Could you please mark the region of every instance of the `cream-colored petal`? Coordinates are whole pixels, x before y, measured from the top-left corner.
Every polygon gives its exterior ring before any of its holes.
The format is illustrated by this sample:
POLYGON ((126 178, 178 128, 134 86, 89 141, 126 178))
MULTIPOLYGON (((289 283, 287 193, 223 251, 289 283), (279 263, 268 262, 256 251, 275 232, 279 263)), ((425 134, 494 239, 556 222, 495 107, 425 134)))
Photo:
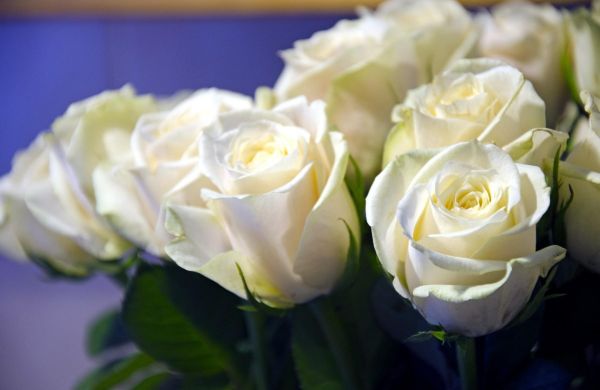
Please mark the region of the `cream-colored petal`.
MULTIPOLYGON (((545 117, 545 105, 543 100, 539 96, 529 81, 523 81, 521 86, 507 102, 503 110, 497 115, 496 119, 489 124, 487 128, 478 138, 480 141, 495 144, 499 146, 504 146, 523 135, 527 131, 534 128, 542 128, 546 126, 545 117)), ((501 85, 496 88, 502 88, 501 85)))
POLYGON ((371 61, 352 68, 335 78, 327 98, 327 110, 329 119, 333 126, 345 134, 351 155, 356 159, 361 170, 368 179, 372 179, 379 170, 384 142, 391 126, 390 113, 395 104, 401 101, 408 90, 426 81, 421 71, 422 67, 415 53, 412 41, 406 38, 394 40, 377 56, 371 61))
POLYGON ((310 164, 292 182, 278 190, 264 194, 232 196, 205 190, 203 194, 209 206, 223 223, 234 250, 244 254, 254 263, 254 267, 261 270, 261 274, 268 275, 272 283, 293 302, 301 302, 318 295, 318 291, 304 284, 300 276, 293 272, 293 263, 298 250, 305 221, 316 202, 319 195, 315 180, 315 172, 310 164))
POLYGON ((56 120, 52 127, 54 131, 64 144, 67 157, 84 190, 88 195, 92 195, 92 172, 99 163, 105 160, 117 162, 122 161, 130 156, 129 139, 137 120, 142 114, 156 109, 156 104, 150 96, 136 96, 132 89, 126 87, 118 91, 110 91, 77 103, 69 108, 64 116, 56 120))
POLYGON ((576 84, 577 88, 581 91, 586 90, 597 96, 600 96, 600 75, 598 71, 600 64, 600 22, 588 9, 581 8, 565 14, 568 42, 576 84))
POLYGON ((286 101, 279 104, 273 108, 273 112, 284 115, 293 121, 294 125, 309 132, 313 140, 318 143, 327 135, 327 119, 324 102, 319 100, 309 103, 304 95, 286 101))
POLYGON ((600 172, 591 171, 567 162, 560 162, 560 176, 562 183, 560 194, 561 201, 566 201, 570 198, 569 185, 573 191, 573 200, 566 213, 565 222, 567 241, 567 248, 569 252, 569 256, 592 270, 600 273, 600 241, 597 236, 600 232, 600 196, 600 172))
POLYGON ((443 284, 423 285, 416 288, 412 291, 414 305, 423 315, 430 324, 442 326, 447 331, 473 337, 484 335, 500 329, 510 322, 522 309, 528 300, 539 277, 544 277, 552 266, 565 257, 565 249, 555 246, 550 246, 534 253, 530 256, 511 260, 507 263, 505 272, 500 274, 497 281, 476 285, 461 285, 443 284))
POLYGON ((232 248, 223 225, 215 215, 208 209, 190 206, 178 205, 168 205, 167 210, 167 215, 164 228, 175 238, 166 248, 166 253, 179 265, 183 268, 194 271, 219 254, 230 251, 232 248))
POLYGON ((548 158, 553 159, 558 149, 564 150, 569 136, 565 133, 549 129, 537 128, 528 131, 520 137, 511 142, 502 148, 512 157, 514 161, 522 164, 535 165, 543 168, 544 160, 548 158))
POLYGON ((384 145, 382 167, 384 167, 397 156, 404 154, 416 149, 416 141, 411 119, 412 113, 409 109, 405 109, 404 113, 397 123, 388 134, 384 145))
MULTIPOLYGON (((375 179, 366 199, 366 219, 372 229, 373 241, 381 263, 388 273, 395 275, 403 275, 404 269, 398 263, 405 260, 407 244, 407 239, 402 233, 400 225, 396 218, 397 206, 409 188, 414 178, 422 168, 436 153, 436 151, 420 150, 404 154, 391 161, 375 179)), ((402 284, 403 276, 399 276, 402 284)))
POLYGON ((568 97, 564 77, 562 76, 561 59, 565 50, 565 42, 563 21, 560 12, 550 4, 542 5, 525 2, 505 2, 493 7, 491 14, 484 12, 478 14, 475 19, 481 27, 481 32, 478 44, 478 54, 483 57, 497 58, 517 68, 524 73, 526 79, 530 80, 546 104, 546 117, 550 126, 554 126, 568 97))
POLYGON ((97 167, 93 176, 93 180, 96 197, 96 205, 98 213, 108 220, 122 235, 139 247, 147 249, 155 255, 161 256, 165 253, 157 249, 158 242, 165 244, 166 237, 155 237, 155 227, 158 216, 158 205, 150 204, 152 200, 143 195, 147 194, 140 189, 134 175, 126 168, 105 164, 97 167))
POLYGON ((280 291, 271 283, 269 278, 253 265, 252 261, 239 252, 231 251, 218 255, 199 268, 190 270, 198 272, 212 280, 233 293, 243 298, 247 298, 241 277, 239 273, 238 268, 242 271, 245 280, 251 293, 258 299, 274 307, 286 308, 293 306, 294 302, 289 300, 287 296, 280 291))
POLYGON ((419 171, 414 180, 415 183, 426 183, 440 172, 449 161, 455 164, 462 164, 480 169, 495 169, 498 173, 499 177, 503 178, 510 194, 507 206, 509 210, 515 204, 519 202, 520 195, 519 186, 519 174, 515 165, 510 156, 494 145, 489 144, 485 145, 475 141, 471 141, 450 146, 444 149, 433 158, 419 171))
POLYGON ((280 53, 287 65, 275 85, 275 93, 283 100, 302 95, 306 96, 309 100, 323 99, 327 96, 332 80, 351 67, 367 61, 379 52, 377 24, 384 25, 381 21, 370 18, 363 18, 355 20, 343 20, 339 22, 331 29, 317 32, 308 40, 297 41, 294 48, 280 53))
POLYGON ((361 235, 357 214, 351 197, 344 181, 348 160, 348 153, 346 144, 340 137, 333 137, 337 138, 335 144, 336 159, 326 184, 319 198, 306 219, 293 267, 293 272, 299 275, 306 284, 327 293, 335 286, 344 269, 350 241, 346 223, 350 228, 357 240, 361 235))
POLYGON ((512 211, 513 226, 499 234, 493 236, 486 240, 473 256, 477 258, 503 259, 521 257, 534 251, 536 247, 536 225, 545 213, 550 205, 550 189, 546 183, 545 176, 539 167, 529 165, 517 164, 521 182, 521 204, 512 211))
POLYGON ((70 163, 67 159, 60 144, 54 136, 48 134, 45 138, 48 144, 49 172, 49 177, 31 184, 25 191, 25 200, 29 208, 39 221, 48 228, 70 237, 96 257, 102 259, 114 259, 119 257, 131 246, 125 240, 120 237, 96 211, 92 202, 82 188, 81 184, 76 176, 70 163))
POLYGON ((40 224, 19 195, 10 195, 5 198, 7 202, 7 206, 10 210, 10 226, 8 226, 12 231, 13 236, 17 239, 23 251, 27 256, 45 260, 59 270, 68 274, 80 275, 84 275, 89 272, 89 268, 95 260, 93 256, 83 250, 69 237, 57 233, 40 224))
POLYGON ((10 190, 7 188, 9 185, 7 176, 0 179, 0 251, 8 257, 18 261, 27 261, 27 256, 22 247, 11 225, 9 217, 8 202, 6 192, 10 190))

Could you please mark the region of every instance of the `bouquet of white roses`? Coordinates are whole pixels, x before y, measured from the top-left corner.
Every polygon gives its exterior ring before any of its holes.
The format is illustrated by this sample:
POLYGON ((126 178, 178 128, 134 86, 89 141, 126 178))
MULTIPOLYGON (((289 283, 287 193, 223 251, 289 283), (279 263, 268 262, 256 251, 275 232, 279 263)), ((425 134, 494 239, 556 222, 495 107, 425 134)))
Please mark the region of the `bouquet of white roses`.
POLYGON ((32 261, 54 277, 80 279, 100 272, 117 280, 124 287, 123 307, 100 318, 91 328, 89 343, 101 366, 80 382, 81 389, 128 388, 284 389, 501 388, 593 388, 600 385, 600 307, 592 297, 600 291, 600 177, 600 6, 561 11, 549 5, 510 3, 472 15, 453 0, 388 0, 373 11, 360 8, 357 19, 343 20, 280 53, 286 65, 273 88, 260 87, 253 98, 214 88, 164 98, 138 94, 128 86, 75 103, 26 149, 15 156, 12 171, 0 179, 0 249, 14 258, 32 261))

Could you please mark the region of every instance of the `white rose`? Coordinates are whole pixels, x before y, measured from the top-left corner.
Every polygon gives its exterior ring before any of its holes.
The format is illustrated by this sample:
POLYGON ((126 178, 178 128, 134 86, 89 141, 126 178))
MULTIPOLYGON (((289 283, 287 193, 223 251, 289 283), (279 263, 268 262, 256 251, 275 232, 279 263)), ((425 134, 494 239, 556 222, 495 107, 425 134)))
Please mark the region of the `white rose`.
POLYGON ((164 229, 165 206, 167 202, 198 207, 206 207, 200 195, 201 189, 212 185, 197 169, 199 157, 198 142, 203 130, 214 122, 221 113, 234 110, 251 108, 252 103, 250 98, 230 92, 212 89, 198 91, 168 111, 147 114, 141 117, 131 137, 132 160, 125 163, 113 164, 108 163, 98 167, 93 174, 98 212, 107 218, 120 233, 138 246, 157 256, 164 256, 164 246, 172 239, 164 229))
POLYGON ((200 167, 217 189, 203 189, 202 194, 209 209, 172 204, 167 219, 167 229, 178 237, 166 249, 167 254, 181 267, 204 275, 243 298, 245 294, 236 265, 240 266, 251 290, 272 305, 286 305, 307 301, 332 289, 343 271, 349 243, 349 235, 344 220, 358 238, 359 231, 357 215, 344 180, 349 155, 340 133, 328 133, 323 102, 307 103, 304 98, 296 98, 269 110, 251 109, 222 114, 212 129, 205 131, 200 140, 200 167))
POLYGON ((281 101, 302 94, 310 100, 320 99, 326 100, 329 123, 346 135, 350 152, 356 160, 367 178, 372 178, 379 169, 383 144, 390 127, 390 109, 403 98, 407 90, 430 80, 432 76, 454 59, 464 56, 474 44, 474 26, 467 12, 456 2, 449 0, 421 0, 417 1, 389 1, 383 4, 373 13, 364 12, 358 20, 343 20, 328 30, 315 33, 310 39, 296 42, 293 49, 282 52, 285 67, 275 86, 275 93, 281 101))
MULTIPOLYGON (((511 149, 529 139, 533 139, 535 131, 529 129, 545 127, 544 104, 531 85, 518 70, 497 60, 489 59, 458 60, 445 72, 435 77, 433 83, 421 86, 409 92, 404 102, 394 108, 393 119, 397 124, 390 133, 386 142, 383 161, 385 165, 396 156, 415 149, 444 147, 463 141, 476 139, 485 143, 491 143, 511 149)), ((557 146, 566 140, 567 135, 546 129, 540 136, 545 135, 544 143, 556 146, 551 154, 555 153, 557 146)))
MULTIPOLYGON (((61 164, 58 164, 54 155, 52 166, 50 162, 50 147, 47 133, 39 136, 27 150, 17 153, 13 161, 13 168, 11 173, 3 177, 0 182, 0 197, 3 208, 3 217, 0 223, 0 250, 10 257, 18 260, 39 259, 47 262, 54 268, 68 274, 82 275, 87 273, 87 269, 93 262, 94 256, 87 252, 72 238, 72 234, 62 232, 44 224, 38 220, 34 213, 37 208, 30 208, 27 203, 39 193, 53 193, 53 178, 59 179, 57 184, 62 186, 60 174, 54 174, 50 171, 62 170, 61 164)), ((61 208, 63 204, 57 203, 53 209, 61 208)), ((61 210, 59 217, 66 213, 61 210)), ((73 203, 69 202, 67 206, 73 203)))
POLYGON ((600 232, 600 171, 600 99, 584 91, 580 97, 585 104, 585 109, 590 115, 589 122, 582 122, 575 130, 573 136, 573 147, 566 160, 560 163, 561 193, 561 200, 565 201, 570 198, 569 185, 573 191, 573 200, 565 215, 567 246, 569 256, 596 272, 600 272, 600 242, 597 237, 600 232))
POLYGON ((587 91, 596 96, 600 96, 600 72, 597 71, 600 67, 600 2, 594 1, 594 10, 591 11, 584 8, 580 8, 571 12, 566 12, 565 16, 567 31, 568 46, 575 85, 573 86, 579 91, 587 91))
POLYGON ((478 45, 478 52, 483 57, 497 58, 519 69, 533 85, 546 104, 546 119, 551 126, 555 125, 557 119, 561 114, 568 97, 566 85, 562 72, 561 60, 565 50, 565 41, 562 16, 552 5, 537 5, 526 2, 509 2, 494 7, 491 14, 487 13, 481 13, 478 18, 481 26, 481 33, 478 45))
POLYGON ((17 154, 11 173, 2 178, 0 190, 4 211, 4 223, 0 234, 8 244, 6 251, 19 257, 25 256, 45 261, 63 272, 75 274, 84 274, 95 259, 107 260, 119 258, 130 245, 113 231, 106 221, 95 212, 95 200, 91 183, 91 173, 97 165, 107 160, 119 160, 135 123, 140 115, 155 108, 154 102, 150 97, 136 96, 130 88, 126 87, 119 91, 110 91, 71 105, 64 116, 56 120, 53 126, 54 132, 41 134, 26 151, 17 154))
POLYGON ((409 299, 429 323, 441 326, 448 331, 473 337, 490 333, 503 327, 515 317, 527 302, 539 277, 545 276, 550 268, 565 255, 564 249, 553 246, 536 251, 536 224, 549 206, 549 191, 543 173, 539 167, 515 163, 509 155, 496 146, 470 141, 439 150, 417 150, 401 155, 388 164, 374 182, 366 201, 367 221, 371 227, 376 251, 385 270, 393 276, 395 289, 405 298, 409 299))

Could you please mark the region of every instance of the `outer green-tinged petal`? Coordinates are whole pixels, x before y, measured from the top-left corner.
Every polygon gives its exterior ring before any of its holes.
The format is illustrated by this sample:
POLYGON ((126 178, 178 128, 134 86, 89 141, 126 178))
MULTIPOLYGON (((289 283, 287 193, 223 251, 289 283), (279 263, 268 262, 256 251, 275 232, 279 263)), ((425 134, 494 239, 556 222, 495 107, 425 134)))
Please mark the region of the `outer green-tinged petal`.
POLYGON ((561 188, 561 199, 566 200, 570 198, 569 187, 573 190, 573 200, 567 212, 565 220, 567 237, 567 246, 570 257, 596 272, 600 272, 600 241, 598 237, 600 233, 600 206, 600 172, 586 169, 568 162, 560 162, 560 174, 563 184, 561 188))
POLYGON ((414 132, 412 127, 410 124, 412 113, 409 109, 397 106, 397 107, 394 111, 394 115, 398 115, 394 120, 398 122, 391 130, 388 135, 384 145, 382 167, 384 167, 397 156, 402 155, 415 149, 416 142, 414 132), (398 110, 403 110, 402 114, 398 114, 398 110))
POLYGON ((576 82, 578 90, 582 91, 586 90, 597 96, 600 96, 600 74, 598 70, 600 67, 600 16, 595 16, 588 9, 580 8, 570 13, 566 13, 566 23, 568 34, 568 43, 576 82))
MULTIPOLYGON (((440 325, 447 331, 473 337, 490 333, 503 327, 517 315, 529 299, 535 285, 540 276, 544 277, 553 265, 565 257, 565 249, 555 246, 551 246, 534 253, 530 256, 507 261, 505 270, 501 271, 493 270, 495 280, 485 284, 465 285, 439 284, 423 285, 416 288, 413 292, 415 305, 424 316, 430 324, 440 325)), ((427 252, 421 252, 422 256, 427 256, 427 252)))
MULTIPOLYGON (((561 202, 565 202, 571 197, 570 188, 573 192, 573 200, 566 213, 565 219, 567 242, 567 246, 570 256, 592 270, 600 273, 600 243, 597 238, 600 233, 600 210, 598 206, 600 200, 600 100, 588 92, 582 92, 581 98, 590 117, 588 123, 581 123, 575 130, 573 136, 573 147, 566 160, 560 163, 560 179, 562 183, 560 190, 560 196, 561 202)), ((549 166, 551 161, 546 161, 549 166)))

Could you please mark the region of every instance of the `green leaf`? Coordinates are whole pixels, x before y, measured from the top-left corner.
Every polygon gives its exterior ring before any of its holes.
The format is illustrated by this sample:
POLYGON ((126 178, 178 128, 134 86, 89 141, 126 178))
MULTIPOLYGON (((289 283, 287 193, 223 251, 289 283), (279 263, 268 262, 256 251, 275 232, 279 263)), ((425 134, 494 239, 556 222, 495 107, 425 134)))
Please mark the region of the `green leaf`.
POLYGON ((151 357, 143 353, 139 353, 120 360, 111 362, 92 372, 76 385, 76 390, 105 390, 114 389, 116 386, 125 382, 138 372, 148 368, 156 363, 151 357))
MULTIPOLYGON (((330 297, 351 343, 350 347, 355 360, 355 364, 361 369, 362 388, 367 389, 371 388, 376 389, 379 382, 386 376, 390 361, 394 358, 396 345, 382 330, 380 324, 376 321, 373 306, 373 289, 376 281, 383 275, 381 267, 372 247, 364 243, 355 264, 354 279, 348 278, 353 283, 346 284, 346 288, 337 288, 330 297)), ((352 265, 346 267, 352 269, 352 265)), ((352 264, 352 260, 347 263, 352 264)))
POLYGON ((365 191, 365 184, 364 177, 358 164, 354 158, 350 154, 349 159, 351 169, 346 173, 345 182, 348 188, 357 212, 361 229, 363 232, 365 227, 365 206, 366 202, 365 191))
POLYGON ((556 240, 561 238, 561 235, 558 229, 557 218, 560 214, 561 206, 559 202, 559 192, 561 184, 559 176, 559 169, 560 159, 562 152, 562 148, 558 147, 552 163, 552 170, 550 176, 550 204, 547 210, 538 223, 536 227, 537 244, 539 249, 553 244, 562 245, 556 240))
POLYGON ((292 352, 297 373, 302 389, 329 390, 342 390, 343 386, 333 357, 317 321, 313 316, 307 305, 296 306, 293 314, 292 337, 292 352))
POLYGON ((87 353, 91 356, 97 356, 111 348, 123 345, 130 341, 121 321, 120 311, 115 308, 104 313, 95 320, 89 327, 86 340, 86 347, 87 353))
POLYGON ((360 262, 360 253, 359 244, 348 223, 344 220, 342 220, 346 227, 349 237, 349 245, 346 258, 345 268, 343 274, 334 290, 336 294, 342 293, 350 287, 355 281, 361 265, 360 262))
POLYGON ((145 378, 141 381, 132 387, 132 390, 156 390, 164 388, 164 384, 172 378, 172 374, 166 372, 154 374, 145 378))
POLYGON ((434 326, 432 330, 424 331, 420 331, 406 339, 405 342, 423 342, 435 339, 439 341, 443 344, 454 341, 458 343, 462 342, 465 337, 461 335, 449 333, 439 326, 434 326))
POLYGON ((506 326, 507 329, 513 327, 526 321, 534 315, 541 305, 547 298, 547 293, 550 286, 552 280, 553 280, 557 270, 557 266, 554 266, 545 279, 535 294, 530 300, 520 313, 506 326))
POLYGON ((574 192, 570 184, 568 187, 570 193, 569 197, 566 201, 562 200, 558 209, 555 219, 553 229, 554 233, 553 234, 554 241, 555 243, 564 247, 566 246, 566 230, 565 219, 566 213, 572 202, 574 198, 574 192))
POLYGON ((238 298, 199 274, 189 272, 172 265, 162 267, 142 264, 129 285, 122 308, 122 318, 131 337, 141 349, 159 361, 165 363, 177 372, 198 374, 202 376, 208 376, 226 373, 235 381, 239 379, 236 367, 234 345, 244 337, 244 320, 241 312, 236 309, 238 298))
POLYGON ((195 390, 199 389, 206 390, 240 390, 247 387, 239 385, 233 385, 229 382, 223 376, 219 376, 207 378, 199 375, 185 375, 177 382, 169 388, 174 388, 182 390, 195 390))
POLYGON ((563 50, 563 54, 561 55, 560 62, 562 72, 572 99, 578 106, 582 107, 582 103, 579 94, 579 89, 577 85, 575 74, 573 67, 573 60, 571 54, 573 48, 568 48, 567 50, 563 50))

